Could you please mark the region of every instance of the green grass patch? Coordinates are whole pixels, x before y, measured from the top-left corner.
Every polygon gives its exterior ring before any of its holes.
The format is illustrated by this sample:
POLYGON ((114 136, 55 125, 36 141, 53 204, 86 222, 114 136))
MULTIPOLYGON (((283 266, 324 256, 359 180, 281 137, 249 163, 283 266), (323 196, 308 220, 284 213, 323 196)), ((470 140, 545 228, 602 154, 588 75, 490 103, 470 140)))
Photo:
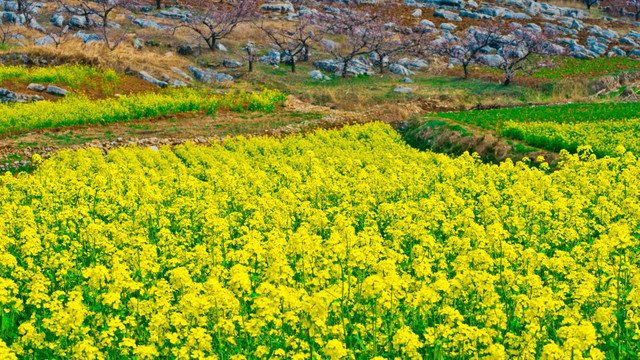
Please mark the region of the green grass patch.
POLYGON ((439 117, 451 119, 463 123, 471 124, 496 131, 504 136, 527 142, 531 145, 553 151, 559 151, 564 149, 574 152, 582 145, 590 145, 594 153, 600 156, 615 154, 619 152, 618 146, 622 146, 627 150, 640 153, 640 144, 637 139, 640 135, 640 123, 638 119, 640 112, 640 103, 591 103, 533 107, 524 107, 504 109, 455 112, 438 114, 439 117))
POLYGON ((51 128, 67 126, 114 123, 167 115, 204 110, 211 114, 219 110, 227 110, 241 112, 272 112, 287 96, 278 90, 265 90, 259 93, 239 92, 232 91, 226 94, 212 94, 206 91, 189 89, 171 89, 155 93, 145 93, 98 100, 92 100, 78 96, 71 96, 56 102, 44 101, 25 104, 0 104, 0 134, 23 131, 39 128, 51 128))
POLYGON ((111 69, 104 70, 84 65, 61 65, 63 66, 47 67, 27 68, 19 66, 4 66, 0 67, 0 83, 6 80, 11 80, 23 83, 51 83, 65 85, 75 88, 85 85, 91 86, 97 80, 102 83, 117 84, 121 83, 121 78, 119 74, 111 69))

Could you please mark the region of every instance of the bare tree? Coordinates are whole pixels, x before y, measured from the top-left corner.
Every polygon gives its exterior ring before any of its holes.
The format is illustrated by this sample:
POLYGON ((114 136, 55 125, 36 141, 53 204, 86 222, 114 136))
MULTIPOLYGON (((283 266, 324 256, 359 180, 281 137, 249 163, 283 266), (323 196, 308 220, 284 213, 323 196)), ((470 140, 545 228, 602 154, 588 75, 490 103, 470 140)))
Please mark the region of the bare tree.
POLYGON ((372 36, 376 28, 375 24, 381 15, 379 12, 371 13, 358 11, 355 7, 355 2, 349 2, 346 6, 335 12, 319 15, 321 27, 321 32, 331 34, 342 37, 343 41, 339 44, 326 42, 323 42, 323 47, 337 59, 342 63, 342 77, 346 77, 348 72, 348 68, 355 57, 362 55, 369 54, 373 40, 372 36))
POLYGON ((20 0, 16 0, 17 5, 17 9, 16 13, 19 17, 20 15, 24 16, 25 24, 31 26, 32 22, 35 21, 35 16, 37 10, 42 4, 35 1, 20 0))
POLYGON ((204 40, 211 51, 215 51, 218 41, 226 37, 241 23, 248 21, 254 12, 256 7, 256 0, 231 0, 216 2, 212 2, 209 0, 191 0, 187 2, 200 11, 180 26, 191 29, 204 40))
POLYGON ((426 42, 433 37, 433 33, 428 28, 420 26, 408 32, 401 32, 395 31, 387 25, 384 18, 380 17, 372 25, 370 29, 370 42, 369 49, 371 54, 375 54, 376 60, 380 73, 384 73, 387 64, 394 63, 400 55, 407 54, 415 55, 420 57, 424 55, 423 47, 426 42))
POLYGON ((375 60, 379 68, 380 73, 384 73, 386 65, 391 61, 393 56, 405 50, 405 43, 402 38, 402 34, 397 34, 392 31, 384 24, 382 19, 381 18, 371 24, 369 35, 370 37, 369 53, 375 54, 375 60))
POLYGON ((264 22, 257 26, 267 37, 271 41, 273 46, 278 48, 282 54, 289 61, 291 68, 291 72, 295 72, 299 56, 307 58, 312 44, 318 40, 318 37, 311 27, 313 24, 312 18, 308 16, 299 16, 295 21, 292 26, 288 26, 283 22, 277 24, 272 24, 266 25, 264 22))
POLYGON ((512 25, 509 29, 509 35, 503 38, 500 48, 496 54, 500 56, 500 60, 492 66, 504 72, 505 78, 503 83, 506 87, 511 83, 515 75, 519 72, 527 74, 531 74, 543 67, 552 65, 551 59, 546 55, 560 55, 562 51, 559 51, 548 43, 548 37, 544 34, 530 29, 512 25))
POLYGON ((0 45, 6 46, 11 38, 15 36, 18 33, 16 32, 18 28, 13 24, 8 22, 3 22, 1 18, 0 21, 0 45))
POLYGON ((609 2, 614 9, 619 9, 621 17, 624 15, 625 11, 634 15, 635 21, 640 21, 640 0, 610 0, 609 2))
POLYGON ((74 1, 75 7, 67 0, 58 0, 68 12, 75 14, 82 14, 87 20, 88 27, 91 21, 91 17, 94 16, 100 19, 100 31, 103 38, 108 49, 113 50, 120 44, 126 35, 126 31, 120 31, 119 36, 112 34, 113 29, 109 24, 109 18, 116 10, 130 8, 139 4, 139 0, 82 0, 74 1))
POLYGON ((248 42, 242 50, 246 53, 243 57, 244 60, 247 61, 248 65, 248 71, 251 72, 253 71, 253 65, 258 59, 258 52, 253 42, 248 42))
POLYGON ((45 35, 52 40, 56 48, 57 48, 62 44, 68 41, 70 37, 69 28, 68 24, 67 26, 61 27, 49 27, 45 29, 45 35))
POLYGON ((500 38, 497 27, 491 25, 485 28, 468 28, 465 33, 457 37, 449 35, 440 38, 431 42, 430 47, 434 53, 442 56, 446 56, 457 60, 462 65, 464 73, 464 78, 467 79, 469 74, 469 66, 476 64, 484 48, 495 44, 500 38))

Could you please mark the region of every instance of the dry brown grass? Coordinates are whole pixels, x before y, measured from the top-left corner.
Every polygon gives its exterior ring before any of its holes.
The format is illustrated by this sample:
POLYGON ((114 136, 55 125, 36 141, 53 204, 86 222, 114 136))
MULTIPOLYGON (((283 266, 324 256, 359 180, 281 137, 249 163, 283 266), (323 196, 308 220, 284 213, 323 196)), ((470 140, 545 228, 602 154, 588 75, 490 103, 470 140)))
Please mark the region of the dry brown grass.
POLYGON ((9 51, 21 54, 26 54, 33 57, 41 57, 47 59, 54 59, 58 62, 67 63, 81 63, 103 68, 110 68, 122 73, 128 69, 136 71, 146 71, 152 73, 165 72, 172 66, 183 68, 190 64, 187 60, 174 54, 173 55, 161 54, 155 51, 145 50, 141 51, 134 48, 125 41, 113 51, 109 50, 100 43, 84 44, 80 39, 74 39, 62 44, 58 47, 52 46, 29 46, 9 51))

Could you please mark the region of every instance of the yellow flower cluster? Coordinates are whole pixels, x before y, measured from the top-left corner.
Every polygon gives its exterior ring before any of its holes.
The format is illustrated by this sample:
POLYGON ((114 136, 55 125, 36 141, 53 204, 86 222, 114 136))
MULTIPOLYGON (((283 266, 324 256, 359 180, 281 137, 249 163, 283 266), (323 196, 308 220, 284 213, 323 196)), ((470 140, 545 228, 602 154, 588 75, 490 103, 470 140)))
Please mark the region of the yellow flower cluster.
POLYGON ((597 160, 584 148, 580 155, 564 154, 560 170, 550 173, 509 161, 494 166, 481 163, 477 156, 464 155, 457 158, 412 149, 386 124, 367 124, 285 138, 237 138, 207 147, 190 144, 157 150, 133 148, 118 149, 104 156, 96 149, 62 153, 42 163, 33 174, 0 176, 0 357, 4 359, 332 359, 633 359, 640 349, 640 164, 632 153, 597 160))

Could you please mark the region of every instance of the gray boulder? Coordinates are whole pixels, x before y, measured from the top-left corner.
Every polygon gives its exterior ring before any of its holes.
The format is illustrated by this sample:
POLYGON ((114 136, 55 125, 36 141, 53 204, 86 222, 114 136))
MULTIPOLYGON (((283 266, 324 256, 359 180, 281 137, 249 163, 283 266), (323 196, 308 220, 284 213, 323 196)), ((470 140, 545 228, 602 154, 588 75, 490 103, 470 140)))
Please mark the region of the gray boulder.
POLYGON ((406 77, 408 76, 415 75, 415 73, 409 70, 403 66, 399 64, 396 63, 389 66, 389 71, 393 74, 402 76, 406 77))
POLYGON ((163 88, 168 86, 168 83, 164 81, 159 80, 149 74, 145 71, 140 71, 138 75, 138 77, 146 81, 163 88))
POLYGON ((461 22, 462 18, 457 14, 447 10, 436 10, 433 15, 437 17, 443 18, 450 21, 454 21, 461 22))
POLYGON ((34 83, 32 83, 27 86, 27 89, 34 91, 41 92, 46 90, 46 86, 42 84, 34 83))
POLYGON ((417 71, 424 71, 428 69, 429 68, 429 64, 424 60, 420 59, 412 59, 404 58, 397 61, 397 64, 401 65, 410 70, 417 71))
POLYGON ((638 47, 638 44, 631 38, 627 37, 623 37, 619 39, 619 41, 621 44, 630 45, 628 46, 638 47))
POLYGON ((429 20, 423 19, 420 23, 421 26, 430 27, 435 27, 435 24, 429 20))
POLYGON ((260 9, 267 11, 282 12, 294 12, 295 10, 291 2, 286 1, 288 2, 276 3, 268 3, 261 6, 260 5, 260 9))
POLYGON ((185 21, 189 19, 193 14, 192 12, 184 10, 184 11, 176 7, 172 7, 171 9, 165 10, 160 11, 160 12, 153 15, 155 17, 171 19, 176 20, 185 21))
POLYGON ((627 55, 625 51, 619 48, 614 46, 611 50, 610 53, 607 54, 608 57, 617 56, 625 56, 627 55))
POLYGON ((158 30, 163 30, 167 29, 166 27, 159 24, 153 21, 145 19, 138 18, 133 20, 133 23, 137 25, 142 28, 152 28, 158 30))
POLYGON ((419 17, 422 16, 422 11, 421 9, 417 9, 412 12, 411 16, 415 17, 419 17))
POLYGON ((142 50, 144 48, 144 44, 142 39, 136 38, 133 42, 133 46, 135 49, 142 50))
POLYGON ((215 45, 216 49, 222 52, 228 52, 228 50, 222 43, 218 42, 215 45))
POLYGON ((50 20, 53 25, 57 27, 61 27, 64 25, 64 21, 65 19, 63 15, 57 14, 53 14, 50 20))
POLYGON ((532 18, 528 15, 524 13, 518 12, 510 12, 503 15, 502 18, 507 19, 528 20, 532 18))
POLYGON ((639 33, 635 31, 630 31, 624 36, 627 37, 634 38, 636 40, 640 40, 640 33, 639 33))
POLYGON ((45 36, 40 38, 35 41, 35 46, 42 46, 51 45, 55 43, 54 38, 51 36, 45 36))
POLYGON ((504 63, 504 59, 502 56, 495 54, 491 55, 483 55, 479 56, 479 62, 486 65, 486 66, 493 67, 497 67, 504 63))
POLYGON ((188 81, 193 81, 193 78, 186 73, 180 69, 176 67, 171 67, 170 70, 184 79, 185 79, 188 81))
POLYGON ((329 77, 325 75, 319 70, 313 70, 315 71, 311 71, 309 74, 312 79, 319 80, 330 80, 330 77, 329 77))
POLYGON ((175 79, 169 79, 168 82, 169 86, 173 88, 186 87, 188 86, 188 84, 182 81, 175 79))
POLYGON ((259 58, 258 61, 265 64, 276 65, 280 63, 281 59, 281 54, 275 50, 271 50, 268 54, 259 58))
POLYGON ((530 23, 526 25, 525 24, 525 28, 532 30, 534 32, 539 34, 542 33, 542 30, 540 26, 534 23, 530 23))
POLYGON ((595 43, 590 46, 589 50, 601 56, 606 54, 608 49, 607 45, 599 43, 595 43))
POLYGON ((340 64, 333 60, 323 60, 319 61, 315 61, 314 66, 323 71, 331 73, 336 74, 340 73, 342 70, 342 64, 340 64))
POLYGON ((191 73, 196 80, 207 83, 216 83, 233 82, 233 77, 229 75, 217 72, 213 70, 209 69, 205 70, 194 66, 189 66, 188 68, 191 73))
POLYGON ((66 96, 68 93, 68 91, 64 89, 57 86, 52 85, 48 85, 47 89, 46 90, 47 93, 58 96, 66 96))
POLYGON ((90 34, 84 33, 80 31, 74 35, 76 37, 80 39, 85 43, 89 43, 102 41, 102 37, 96 34, 90 34))
POLYGON ((17 2, 15 1, 5 1, 4 4, 4 10, 8 12, 16 12, 19 10, 19 6, 17 2))
POLYGON ((440 29, 446 30, 448 31, 452 31, 456 29, 457 27, 456 25, 449 23, 443 23, 440 25, 440 29))
POLYGON ((413 89, 403 86, 397 86, 393 91, 394 93, 399 94, 411 94, 415 91, 413 89))
POLYGON ((464 10, 463 10, 459 12, 459 14, 461 17, 465 17, 473 19, 490 19, 493 17, 492 16, 464 10))
POLYGON ((240 62, 236 60, 230 59, 225 59, 223 62, 223 66, 227 68, 239 68, 243 66, 243 63, 240 62))
POLYGON ((17 26, 21 26, 25 25, 26 21, 26 18, 24 14, 17 14, 13 12, 3 12, 2 11, 1 16, 2 21, 9 23, 15 24, 17 26))
POLYGON ((69 26, 74 27, 81 28, 83 28, 87 27, 87 19, 83 16, 82 16, 75 15, 70 18, 69 22, 69 26))
POLYGON ((476 11, 477 13, 487 15, 491 17, 502 17, 506 14, 511 12, 511 10, 505 8, 497 7, 485 7, 481 8, 476 11))

